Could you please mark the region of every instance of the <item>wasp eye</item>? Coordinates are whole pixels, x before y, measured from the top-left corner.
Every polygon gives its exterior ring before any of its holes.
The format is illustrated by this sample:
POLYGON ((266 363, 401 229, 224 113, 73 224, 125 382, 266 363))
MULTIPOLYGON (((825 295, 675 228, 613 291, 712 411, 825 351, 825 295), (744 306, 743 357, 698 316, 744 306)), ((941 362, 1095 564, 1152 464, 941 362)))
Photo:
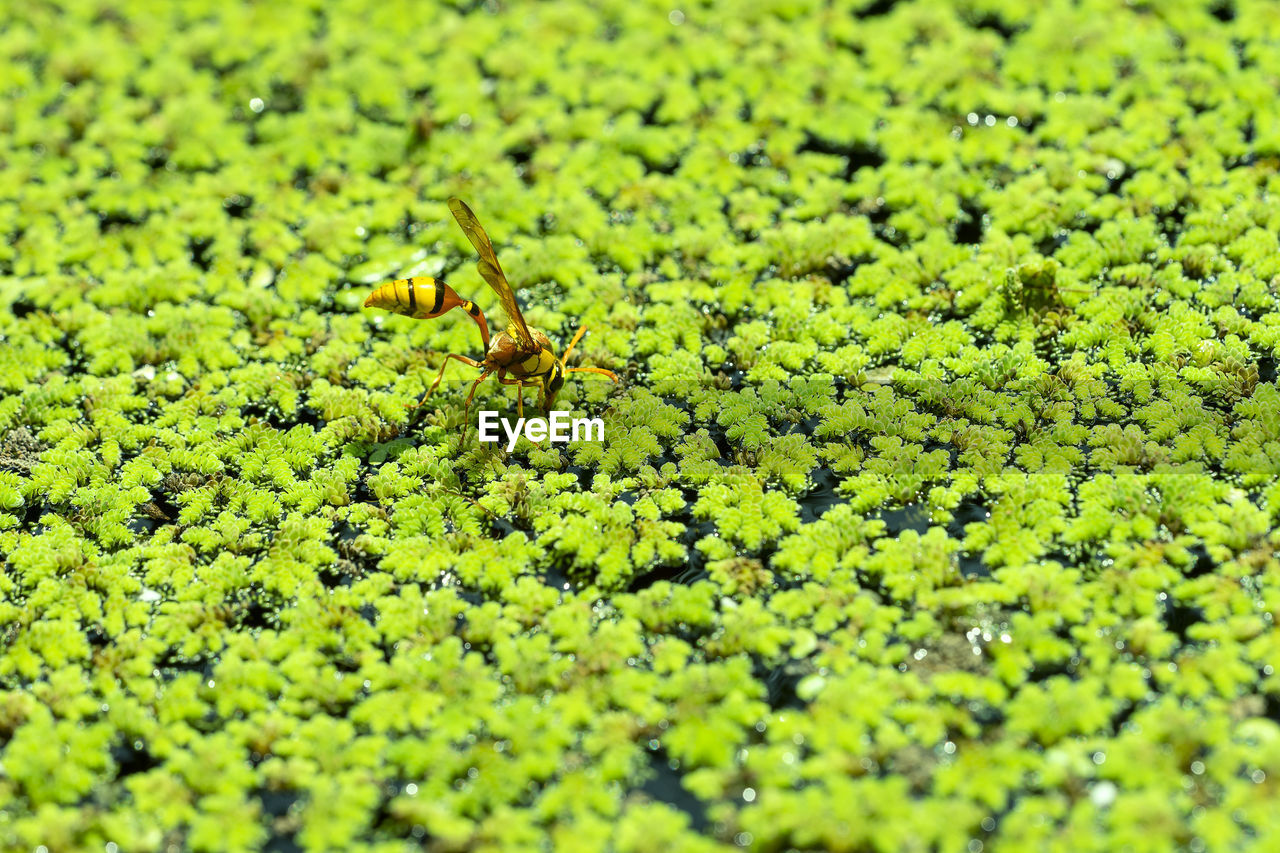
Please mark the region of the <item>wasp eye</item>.
POLYGON ((549 392, 554 395, 558 392, 563 385, 564 381, 564 375, 560 366, 556 365, 548 381, 547 387, 549 392))

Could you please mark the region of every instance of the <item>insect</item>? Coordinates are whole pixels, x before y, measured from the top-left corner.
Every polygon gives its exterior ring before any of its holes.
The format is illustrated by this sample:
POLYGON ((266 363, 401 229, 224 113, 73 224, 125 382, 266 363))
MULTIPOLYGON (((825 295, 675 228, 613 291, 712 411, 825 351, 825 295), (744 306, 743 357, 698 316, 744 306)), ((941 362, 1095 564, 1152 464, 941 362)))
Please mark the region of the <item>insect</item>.
POLYGON ((430 396, 439 385, 451 359, 481 370, 481 374, 472 384, 464 405, 463 440, 466 433, 467 417, 477 386, 493 373, 501 384, 518 386, 517 407, 519 416, 523 419, 523 389, 527 386, 540 388, 540 406, 549 413, 568 373, 578 372, 597 373, 618 382, 615 373, 600 367, 567 367, 567 360, 586 330, 585 324, 578 329, 562 356, 557 357, 550 339, 542 332, 527 326, 512 289, 501 268, 490 240, 471 209, 461 200, 455 197, 448 200, 449 209, 480 257, 477 268, 481 276, 497 294, 510 322, 505 330, 491 337, 484 315, 475 303, 463 299, 445 283, 428 277, 396 280, 377 288, 364 303, 366 307, 374 307, 417 318, 435 318, 459 306, 475 320, 480 329, 485 351, 483 361, 452 353, 448 354, 426 396, 430 396))

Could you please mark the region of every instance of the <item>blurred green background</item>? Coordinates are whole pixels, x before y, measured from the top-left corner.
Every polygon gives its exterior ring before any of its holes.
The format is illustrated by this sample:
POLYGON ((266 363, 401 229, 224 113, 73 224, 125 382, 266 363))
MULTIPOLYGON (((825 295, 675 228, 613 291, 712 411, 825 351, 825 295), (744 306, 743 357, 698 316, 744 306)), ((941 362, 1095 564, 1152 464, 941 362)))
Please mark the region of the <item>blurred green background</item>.
MULTIPOLYGON (((0 23, 0 848, 20 850, 985 850, 1214 850, 1280 847, 1274 804, 1280 769, 1280 395, 1275 368, 1280 346, 1280 6, 1272 2, 501 2, 95 2, 5 4, 0 23), (486 225, 530 322, 562 347, 581 322, 591 329, 570 363, 608 367, 623 381, 572 375, 558 405, 605 422, 604 444, 506 448, 459 440, 471 371, 454 364, 439 392, 414 409, 446 353, 481 355, 466 316, 417 321, 360 308, 371 287, 400 275, 440 276, 503 324, 444 199, 463 196, 486 225)), ((512 412, 514 389, 487 382, 474 407, 512 412)))

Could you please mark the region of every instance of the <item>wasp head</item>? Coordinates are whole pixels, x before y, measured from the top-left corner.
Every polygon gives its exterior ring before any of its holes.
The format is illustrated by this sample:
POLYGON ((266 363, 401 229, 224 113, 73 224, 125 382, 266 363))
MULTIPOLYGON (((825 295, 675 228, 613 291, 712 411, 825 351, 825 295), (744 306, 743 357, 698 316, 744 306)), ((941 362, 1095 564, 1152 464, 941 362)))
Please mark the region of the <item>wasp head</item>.
POLYGON ((550 371, 543 377, 543 392, 546 403, 545 409, 549 412, 553 405, 556 396, 564 383, 565 369, 563 360, 557 360, 550 371))

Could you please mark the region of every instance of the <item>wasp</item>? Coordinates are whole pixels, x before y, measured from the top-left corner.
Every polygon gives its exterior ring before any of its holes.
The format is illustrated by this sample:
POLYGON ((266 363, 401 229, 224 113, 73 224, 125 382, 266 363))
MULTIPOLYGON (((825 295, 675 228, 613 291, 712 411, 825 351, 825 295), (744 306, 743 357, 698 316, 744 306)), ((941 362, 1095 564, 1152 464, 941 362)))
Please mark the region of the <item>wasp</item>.
POLYGON ((466 433, 467 417, 476 389, 489 376, 495 374, 501 384, 518 386, 517 401, 518 416, 523 418, 523 389, 536 386, 540 392, 540 406, 549 413, 568 373, 579 372, 601 374, 616 382, 619 378, 611 371, 597 367, 567 367, 567 360, 586 331, 585 323, 578 329, 562 356, 557 357, 552 342, 542 331, 528 328, 509 282, 500 265, 489 237, 468 205, 456 197, 447 200, 450 211, 479 256, 477 268, 481 276, 496 293, 509 321, 505 330, 492 337, 483 313, 475 303, 462 298, 444 282, 428 277, 417 277, 392 281, 373 290, 363 306, 379 308, 419 319, 438 317, 455 308, 462 308, 479 326, 485 353, 483 361, 452 353, 447 354, 439 372, 424 398, 429 397, 438 387, 451 360, 481 369, 480 375, 472 384, 464 405, 463 440, 466 433))

